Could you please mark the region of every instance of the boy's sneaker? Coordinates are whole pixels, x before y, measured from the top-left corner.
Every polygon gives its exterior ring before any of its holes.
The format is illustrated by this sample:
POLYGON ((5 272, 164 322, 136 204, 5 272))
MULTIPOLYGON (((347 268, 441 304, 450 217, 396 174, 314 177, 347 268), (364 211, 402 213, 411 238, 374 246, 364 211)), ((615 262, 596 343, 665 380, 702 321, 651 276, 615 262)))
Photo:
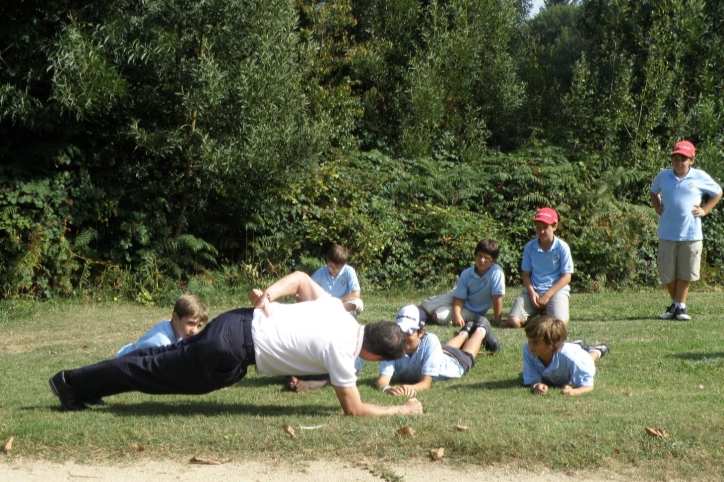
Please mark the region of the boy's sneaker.
POLYGON ((581 339, 578 339, 571 342, 569 343, 574 344, 580 346, 583 350, 588 351, 588 346, 585 342, 585 341, 581 339))
POLYGON ((687 309, 686 307, 682 308, 675 308, 675 309, 673 317, 678 320, 683 321, 687 321, 691 320, 691 316, 688 314, 687 309))
POLYGON ((80 411, 88 408, 86 404, 77 397, 71 386, 66 383, 64 371, 60 371, 48 380, 50 387, 53 392, 59 399, 64 410, 71 411, 80 411))
POLYGON ((464 333, 468 333, 466 334, 470 335, 474 325, 474 322, 470 321, 468 321, 457 333, 458 335, 464 333))
POLYGON ((486 332, 485 336, 483 340, 483 346, 485 350, 493 353, 497 353, 500 349, 500 344, 498 339, 493 333, 491 326, 488 320, 484 317, 480 317, 474 327, 475 331, 479 328, 483 328, 486 332))
POLYGON ((602 344, 600 345, 599 345, 588 347, 587 351, 590 353, 591 351, 595 350, 601 353, 598 359, 602 358, 609 353, 609 348, 606 344, 602 344))
POLYGON ((666 320, 673 319, 675 316, 676 305, 673 302, 666 310, 665 312, 660 315, 659 316, 660 319, 664 319, 666 320))

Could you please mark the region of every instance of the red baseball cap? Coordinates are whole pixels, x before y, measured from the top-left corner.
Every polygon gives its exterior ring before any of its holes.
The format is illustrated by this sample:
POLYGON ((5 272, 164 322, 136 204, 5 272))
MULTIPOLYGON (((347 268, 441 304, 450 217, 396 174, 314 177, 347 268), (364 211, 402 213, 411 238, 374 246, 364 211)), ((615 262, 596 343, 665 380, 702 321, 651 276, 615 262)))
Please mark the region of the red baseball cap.
POLYGON ((685 140, 677 143, 671 152, 671 155, 677 154, 681 154, 688 158, 694 157, 696 152, 694 145, 690 142, 685 140))
POLYGON ((535 216, 533 221, 540 221, 545 223, 549 225, 557 224, 558 220, 558 216, 555 210, 545 207, 538 210, 535 216))

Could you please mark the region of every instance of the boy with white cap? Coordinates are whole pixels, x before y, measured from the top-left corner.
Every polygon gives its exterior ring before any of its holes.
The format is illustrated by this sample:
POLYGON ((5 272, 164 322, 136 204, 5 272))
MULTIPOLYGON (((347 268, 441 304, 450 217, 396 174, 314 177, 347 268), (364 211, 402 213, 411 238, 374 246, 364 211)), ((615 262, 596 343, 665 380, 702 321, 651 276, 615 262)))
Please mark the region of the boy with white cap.
POLYGON ((690 283, 699 279, 703 238, 701 218, 710 213, 722 197, 722 188, 704 171, 693 168, 695 149, 690 141, 681 141, 675 145, 671 153, 672 168, 662 170, 655 178, 650 189, 650 197, 654 208, 660 219, 658 230, 659 243, 658 248, 658 267, 661 280, 666 286, 672 302, 665 312, 658 317, 662 319, 674 319, 686 321, 692 319, 687 311, 686 301, 690 283), (709 196, 708 201, 701 207, 701 201, 704 194, 709 196))
POLYGON ((558 225, 558 216, 555 210, 545 206, 537 211, 534 220, 537 237, 525 245, 521 264, 522 280, 525 289, 515 299, 507 320, 500 325, 504 327, 518 328, 537 315, 547 314, 561 320, 567 324, 569 317, 569 284, 574 271, 570 248, 567 244, 554 235, 558 225))
POLYGON ((418 391, 429 389, 433 380, 435 381, 460 378, 476 365, 475 359, 484 341, 492 345, 499 346, 498 340, 493 334, 488 321, 483 317, 474 325, 470 324, 461 330, 443 346, 433 333, 426 333, 425 322, 420 319, 418 306, 410 305, 404 307, 398 312, 396 322, 406 336, 406 352, 403 357, 393 361, 382 361, 380 365, 380 373, 376 384, 377 388, 390 395, 414 397, 418 391), (393 376, 403 384, 399 385, 390 385, 393 376))

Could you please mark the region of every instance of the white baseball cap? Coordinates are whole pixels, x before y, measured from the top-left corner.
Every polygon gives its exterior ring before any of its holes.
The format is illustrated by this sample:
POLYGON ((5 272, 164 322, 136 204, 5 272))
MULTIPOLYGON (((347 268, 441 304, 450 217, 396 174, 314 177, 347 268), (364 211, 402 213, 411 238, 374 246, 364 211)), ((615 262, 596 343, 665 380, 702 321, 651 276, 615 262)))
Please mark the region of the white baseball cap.
POLYGON ((407 305, 399 310, 397 314, 396 321, 397 324, 406 335, 410 335, 425 327, 425 322, 420 320, 420 316, 418 307, 414 305, 407 305))

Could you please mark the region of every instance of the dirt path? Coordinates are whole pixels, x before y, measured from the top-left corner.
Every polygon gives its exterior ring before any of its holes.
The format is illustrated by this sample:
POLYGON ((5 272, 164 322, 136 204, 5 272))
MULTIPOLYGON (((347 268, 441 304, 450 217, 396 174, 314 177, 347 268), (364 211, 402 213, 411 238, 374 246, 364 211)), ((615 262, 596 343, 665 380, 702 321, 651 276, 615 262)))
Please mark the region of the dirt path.
POLYGON ((228 463, 220 465, 200 465, 176 462, 145 461, 131 466, 92 466, 73 463, 57 464, 42 461, 14 460, 0 461, 0 482, 113 482, 122 481, 145 482, 196 482, 208 480, 237 481, 254 481, 315 482, 319 481, 362 482, 392 482, 415 481, 453 482, 468 481, 505 482, 568 482, 637 481, 629 475, 619 475, 601 471, 591 472, 563 473, 544 470, 537 472, 511 467, 486 467, 470 466, 462 468, 438 462, 426 461, 405 466, 387 466, 372 462, 356 464, 337 461, 317 461, 306 464, 280 463, 270 466, 254 462, 228 463))

